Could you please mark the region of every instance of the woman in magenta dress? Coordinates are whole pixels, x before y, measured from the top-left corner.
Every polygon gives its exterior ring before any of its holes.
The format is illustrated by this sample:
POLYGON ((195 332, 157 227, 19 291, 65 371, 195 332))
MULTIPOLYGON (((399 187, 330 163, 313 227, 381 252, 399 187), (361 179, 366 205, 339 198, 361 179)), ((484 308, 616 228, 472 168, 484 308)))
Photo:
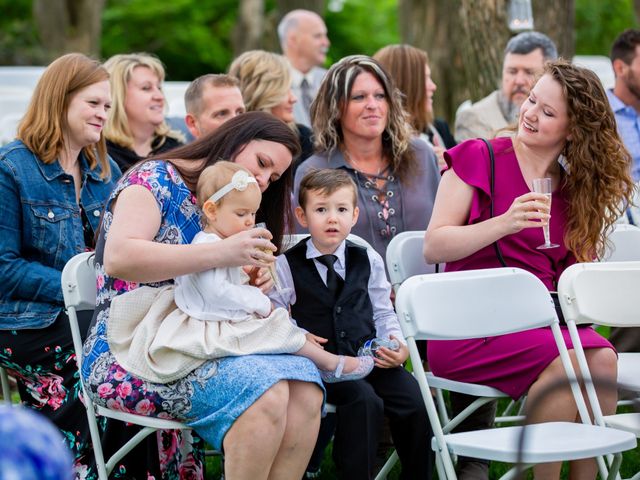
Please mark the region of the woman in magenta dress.
MULTIPOLYGON (((497 138, 491 141, 495 154, 495 190, 491 196, 489 151, 482 140, 470 140, 444 153, 449 169, 443 174, 432 217, 425 236, 425 256, 430 263, 447 262, 447 271, 501 267, 493 245, 497 241, 507 266, 526 269, 539 278, 553 292, 564 269, 577 261, 591 261, 602 253, 608 230, 629 201, 633 187, 629 174, 630 157, 617 134, 615 121, 602 86, 593 72, 559 61, 549 63, 521 108, 517 130, 513 138, 497 138), (532 179, 546 177, 552 178, 553 191, 550 215, 544 195, 531 192, 532 179), (560 244, 559 248, 536 250, 543 241, 541 222, 549 222, 552 243, 560 244), (491 200, 495 215, 490 216, 491 200)), ((457 380, 492 385, 516 399, 527 392, 530 405, 542 391, 565 376, 550 329, 542 329, 492 338, 457 341, 430 341, 428 345, 429 364, 434 374, 457 380)), ((617 357, 611 344, 589 327, 579 329, 592 376, 615 382, 617 357)), ((577 412, 570 390, 566 388, 545 396, 543 406, 532 421, 576 420, 577 412)), ((572 478, 595 478, 597 468, 592 459, 572 463, 572 478)), ((609 390, 598 392, 605 415, 615 412, 617 392, 609 390)), ((535 478, 558 478, 561 464, 543 464, 535 468, 535 478)), ((567 330, 563 328, 567 347, 572 347, 567 330)))

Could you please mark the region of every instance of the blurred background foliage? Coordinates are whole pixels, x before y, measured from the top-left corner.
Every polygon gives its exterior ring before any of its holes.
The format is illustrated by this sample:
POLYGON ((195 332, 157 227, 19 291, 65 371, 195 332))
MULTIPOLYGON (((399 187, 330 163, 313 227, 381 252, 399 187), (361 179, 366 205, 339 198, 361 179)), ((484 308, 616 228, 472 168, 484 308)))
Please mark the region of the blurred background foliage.
MULTIPOLYGON (((408 42, 427 50, 430 55, 433 76, 439 87, 435 105, 437 114, 451 121, 457 106, 464 100, 481 98, 495 87, 501 66, 496 59, 501 59, 505 39, 500 34, 488 35, 484 45, 476 45, 479 33, 505 31, 504 22, 507 0, 159 0, 152 2, 145 0, 0 0, 0 65, 45 65, 58 55, 70 49, 82 51, 104 59, 116 53, 144 51, 156 54, 167 66, 167 80, 190 80, 202 74, 225 72, 235 54, 249 48, 261 48, 280 52, 275 26, 285 12, 294 8, 311 8, 324 15, 331 41, 328 65, 344 56, 357 53, 371 54, 386 44, 408 42), (67 35, 67 40, 55 38, 67 35), (478 24, 487 20, 494 23, 478 24), (489 66, 487 58, 494 59, 489 66)), ((638 26, 639 0, 532 0, 536 15, 535 26, 555 39, 565 54, 607 55, 613 39, 624 29, 638 26)))
MULTIPOLYGON (((225 71, 233 56, 233 34, 238 14, 239 0, 177 0, 150 2, 146 0, 107 0, 102 16, 101 57, 106 58, 116 53, 136 51, 146 51, 156 53, 167 66, 169 80, 189 80, 203 73, 225 71)), ((329 58, 330 63, 348 54, 359 53, 371 54, 384 45, 402 41, 398 26, 398 0, 331 0, 326 2, 325 17, 332 43, 329 58)), ((609 46, 617 34, 626 28, 637 26, 632 0, 575 0, 575 51, 579 54, 608 54, 609 46)), ((32 16, 33 0, 0 0, 0 65, 45 64, 48 58, 45 46, 41 45, 37 28, 32 16)), ((278 49, 275 27, 280 16, 275 0, 266 0, 264 8, 265 22, 265 47, 278 49)))

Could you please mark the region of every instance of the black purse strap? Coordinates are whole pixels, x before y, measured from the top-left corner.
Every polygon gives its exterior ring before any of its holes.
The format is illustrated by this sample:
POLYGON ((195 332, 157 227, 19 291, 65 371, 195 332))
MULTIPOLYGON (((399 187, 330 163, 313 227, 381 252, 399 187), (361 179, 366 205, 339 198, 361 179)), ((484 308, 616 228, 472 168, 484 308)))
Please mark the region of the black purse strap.
MULTIPOLYGON (((490 218, 494 218, 494 203, 493 196, 494 198, 495 180, 495 162, 494 151, 492 145, 488 140, 484 138, 480 138, 485 144, 487 148, 489 153, 490 165, 490 218)), ((500 263, 504 267, 508 267, 502 255, 502 253, 497 240, 493 244, 496 255, 500 263)))

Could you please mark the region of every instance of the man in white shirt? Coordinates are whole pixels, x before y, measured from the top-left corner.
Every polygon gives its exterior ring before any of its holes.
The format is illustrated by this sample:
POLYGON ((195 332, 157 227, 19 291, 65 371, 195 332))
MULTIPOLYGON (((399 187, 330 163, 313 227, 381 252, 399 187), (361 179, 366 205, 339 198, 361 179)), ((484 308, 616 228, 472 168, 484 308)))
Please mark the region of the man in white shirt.
POLYGON ((541 74, 546 61, 557 58, 557 49, 552 40, 542 33, 536 32, 523 32, 510 39, 506 46, 500 87, 489 95, 475 103, 470 108, 460 111, 455 120, 455 138, 457 142, 472 138, 493 138, 497 130, 504 128, 516 122, 520 107, 529 94, 536 77, 541 74))
POLYGON ((294 106, 294 117, 296 122, 310 127, 309 107, 317 92, 326 71, 322 66, 325 62, 330 43, 328 38, 326 25, 320 16, 312 11, 297 9, 286 14, 280 22, 277 29, 283 54, 290 61, 292 76, 292 90, 299 100, 294 106))
POLYGON ((238 81, 234 78, 227 75, 217 74, 207 74, 194 79, 185 92, 185 102, 186 112, 185 121, 187 128, 193 137, 197 138, 213 131, 228 120, 245 112, 245 107, 238 81))

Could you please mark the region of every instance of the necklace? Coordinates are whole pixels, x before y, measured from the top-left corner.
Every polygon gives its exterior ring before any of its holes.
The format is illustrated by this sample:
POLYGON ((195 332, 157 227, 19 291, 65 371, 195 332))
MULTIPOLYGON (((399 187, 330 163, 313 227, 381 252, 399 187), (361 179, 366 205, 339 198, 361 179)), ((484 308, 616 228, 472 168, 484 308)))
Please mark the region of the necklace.
POLYGON ((383 158, 381 156, 379 163, 377 173, 373 174, 366 172, 355 159, 351 157, 347 150, 344 150, 343 153, 347 161, 358 171, 364 175, 374 175, 378 177, 382 175, 383 169, 387 169, 383 158))

